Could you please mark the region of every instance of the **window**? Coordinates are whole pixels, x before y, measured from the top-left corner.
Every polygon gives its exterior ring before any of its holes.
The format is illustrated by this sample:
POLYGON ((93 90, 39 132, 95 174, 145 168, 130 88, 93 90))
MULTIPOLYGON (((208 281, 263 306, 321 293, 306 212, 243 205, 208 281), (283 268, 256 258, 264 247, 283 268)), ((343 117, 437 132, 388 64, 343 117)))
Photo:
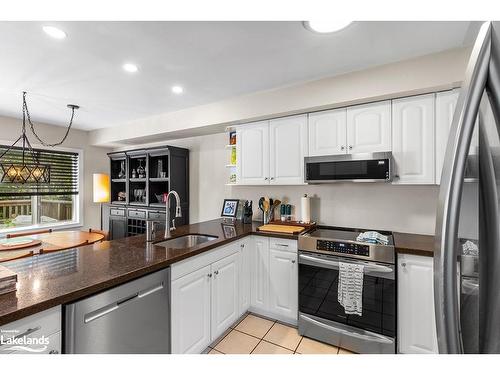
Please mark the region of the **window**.
MULTIPOLYGON (((0 233, 23 228, 45 226, 49 227, 53 225, 75 223, 79 222, 79 165, 80 157, 79 153, 50 149, 35 149, 36 156, 41 164, 50 165, 50 182, 45 184, 25 183, 27 184, 0 183, 0 233)), ((22 158, 22 151, 18 148, 13 148, 1 159, 1 163, 20 162, 22 158)), ((7 149, 5 145, 0 145, 0 154, 7 149)), ((0 168, 0 181, 3 172, 0 168)), ((31 162, 31 158, 27 158, 27 163, 31 162)))

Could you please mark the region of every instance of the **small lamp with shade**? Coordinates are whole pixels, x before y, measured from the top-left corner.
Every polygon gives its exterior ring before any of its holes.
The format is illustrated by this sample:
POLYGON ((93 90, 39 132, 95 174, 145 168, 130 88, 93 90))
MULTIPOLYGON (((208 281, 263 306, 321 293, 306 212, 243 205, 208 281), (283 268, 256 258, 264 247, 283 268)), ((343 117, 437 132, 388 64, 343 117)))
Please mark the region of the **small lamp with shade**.
POLYGON ((110 199, 110 176, 106 174, 93 174, 93 203, 100 203, 100 228, 102 231, 102 203, 107 203, 110 199))

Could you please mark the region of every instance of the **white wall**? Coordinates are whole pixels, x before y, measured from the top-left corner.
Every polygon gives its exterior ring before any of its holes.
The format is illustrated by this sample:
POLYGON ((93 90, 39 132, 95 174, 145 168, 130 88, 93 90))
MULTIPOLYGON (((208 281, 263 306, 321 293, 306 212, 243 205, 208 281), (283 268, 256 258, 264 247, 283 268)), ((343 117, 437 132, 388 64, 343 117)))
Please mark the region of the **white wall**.
MULTIPOLYGON (((254 220, 260 220, 262 215, 257 206, 258 200, 261 196, 267 196, 285 201, 300 209, 300 199, 305 193, 312 197, 312 218, 322 224, 428 234, 434 233, 436 207, 439 187, 435 186, 395 186, 383 183, 343 183, 302 186, 225 186, 230 172, 225 167, 229 159, 229 151, 224 147, 228 142, 228 133, 222 133, 213 135, 201 136, 168 142, 167 144, 190 149, 190 222, 195 223, 220 217, 223 198, 234 198, 254 200, 254 220)), ((147 146, 157 145, 166 143, 155 143, 147 146)), ((295 216, 300 213, 294 211, 295 216)))
MULTIPOLYGON (((99 209, 99 205, 93 203, 92 190, 92 173, 109 173, 109 160, 106 154, 112 150, 100 147, 89 146, 89 132, 72 129, 66 141, 60 147, 80 149, 83 150, 83 192, 83 203, 81 209, 83 209, 83 228, 100 228, 99 209)), ((13 142, 20 136, 22 121, 13 118, 0 116, 0 141, 9 141, 13 142)), ((43 124, 39 124, 35 122, 35 129, 41 138, 46 142, 53 143, 60 140, 65 131, 65 127, 43 124)), ((28 136, 33 147, 37 146, 38 142, 28 129, 28 136)))
MULTIPOLYGON (((369 184, 344 183, 295 187, 289 186, 255 187, 225 186, 229 173, 225 166, 229 160, 229 152, 226 148, 228 134, 220 133, 224 127, 218 126, 219 134, 206 134, 218 124, 242 122, 249 119, 268 118, 286 114, 348 105, 378 99, 384 99, 445 89, 458 86, 464 78, 466 64, 470 53, 470 49, 456 49, 435 54, 284 88, 257 93, 141 120, 121 127, 119 132, 112 128, 91 132, 91 142, 98 144, 124 141, 130 144, 155 141, 155 145, 170 144, 190 149, 190 222, 197 222, 219 217, 223 198, 250 199, 254 201, 254 218, 261 216, 257 204, 259 197, 267 195, 299 207, 300 197, 305 193, 313 197, 312 217, 320 223, 331 225, 379 229, 429 234, 434 233, 436 207, 439 187, 435 186, 395 186, 383 183, 369 184), (179 140, 157 142, 165 137, 192 137, 179 140)), ((137 148, 139 144, 127 148, 137 148)))
POLYGON ((114 127, 91 131, 91 144, 98 145, 139 144, 221 132, 226 125, 323 109, 346 106, 366 102, 447 89, 458 86, 463 79, 470 51, 469 47, 446 51, 399 62, 318 80, 232 98, 226 100, 150 117, 119 125, 119 131, 114 127))

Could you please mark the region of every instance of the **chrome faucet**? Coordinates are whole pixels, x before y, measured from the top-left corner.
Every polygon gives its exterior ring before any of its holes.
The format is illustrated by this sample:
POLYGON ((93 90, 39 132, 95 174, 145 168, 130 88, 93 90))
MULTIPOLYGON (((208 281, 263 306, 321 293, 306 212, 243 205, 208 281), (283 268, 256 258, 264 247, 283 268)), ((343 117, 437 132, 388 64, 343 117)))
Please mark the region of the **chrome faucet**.
POLYGON ((167 194, 166 199, 166 218, 165 233, 165 237, 166 239, 169 235, 170 231, 174 230, 176 229, 175 224, 175 218, 179 218, 183 216, 182 215, 180 204, 180 198, 177 192, 173 190, 172 190, 167 194), (171 195, 175 195, 174 196, 176 200, 176 212, 175 217, 172 221, 172 227, 170 227, 170 211, 169 204, 170 200, 169 200, 171 195))

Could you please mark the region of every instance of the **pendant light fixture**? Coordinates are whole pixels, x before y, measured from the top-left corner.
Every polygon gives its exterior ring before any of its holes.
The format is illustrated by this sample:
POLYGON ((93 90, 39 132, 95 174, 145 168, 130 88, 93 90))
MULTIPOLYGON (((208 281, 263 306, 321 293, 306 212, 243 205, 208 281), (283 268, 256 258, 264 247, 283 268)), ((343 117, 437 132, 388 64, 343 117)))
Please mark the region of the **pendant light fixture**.
POLYGON ((32 122, 30 116, 26 100, 26 92, 23 92, 23 103, 22 132, 18 139, 0 155, 0 172, 1 174, 0 183, 27 184, 42 184, 50 183, 50 165, 46 164, 41 164, 38 159, 37 153, 32 147, 26 134, 26 124, 29 124, 33 134, 41 144, 48 147, 52 147, 60 145, 66 140, 72 125, 75 110, 80 106, 69 104, 66 106, 71 109, 71 119, 65 134, 61 141, 52 144, 44 142, 36 133, 32 122), (16 146, 18 144, 23 147, 16 146))

